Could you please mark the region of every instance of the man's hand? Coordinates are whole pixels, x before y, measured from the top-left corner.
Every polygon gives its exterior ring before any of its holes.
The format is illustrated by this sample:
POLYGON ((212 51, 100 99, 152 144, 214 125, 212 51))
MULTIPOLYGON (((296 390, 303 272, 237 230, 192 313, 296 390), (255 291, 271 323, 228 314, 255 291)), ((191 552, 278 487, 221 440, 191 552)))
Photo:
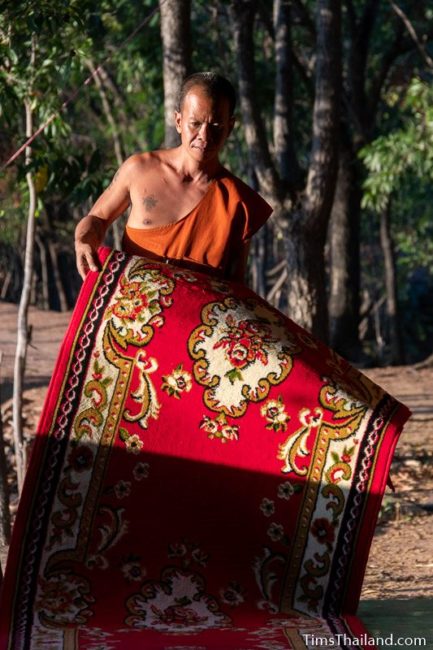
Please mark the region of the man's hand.
POLYGON ((75 244, 76 262, 78 271, 83 281, 89 271, 99 271, 99 262, 96 250, 91 245, 80 241, 76 241, 75 244))
POLYGON ((97 200, 87 216, 79 222, 75 230, 75 248, 77 269, 83 281, 89 271, 100 271, 100 266, 97 251, 104 239, 107 228, 126 210, 130 202, 129 194, 130 176, 137 173, 137 161, 140 162, 140 156, 133 155, 119 169, 110 185, 97 200))
POLYGON ((100 266, 97 251, 103 240, 108 223, 95 215, 89 214, 80 221, 77 226, 75 232, 75 248, 77 269, 83 281, 89 271, 100 271, 100 266))

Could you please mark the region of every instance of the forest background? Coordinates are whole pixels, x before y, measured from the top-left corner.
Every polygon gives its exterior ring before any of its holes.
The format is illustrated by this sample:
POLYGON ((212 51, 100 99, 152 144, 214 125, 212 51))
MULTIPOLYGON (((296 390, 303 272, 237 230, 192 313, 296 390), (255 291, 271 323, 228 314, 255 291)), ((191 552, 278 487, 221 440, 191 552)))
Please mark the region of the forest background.
MULTIPOLYGON (((274 207, 274 216, 255 238, 250 261, 250 283, 255 290, 350 359, 362 365, 414 363, 432 355, 433 313, 433 189, 433 8, 429 1, 353 0, 159 0, 101 0, 97 5, 89 0, 35 1, 0 2, 0 129, 0 160, 4 165, 31 133, 57 114, 20 157, 2 169, 0 180, 0 298, 14 303, 20 300, 26 266, 31 268, 30 301, 42 309, 66 310, 73 306, 81 282, 74 269, 73 229, 108 183, 122 160, 133 152, 177 144, 171 123, 180 81, 190 71, 213 69, 231 78, 239 93, 238 123, 225 151, 224 164, 261 193, 274 207), (35 222, 27 247, 33 248, 30 260, 25 258, 27 224, 34 208, 35 222)), ((108 243, 120 247, 121 223, 111 234, 108 243)))

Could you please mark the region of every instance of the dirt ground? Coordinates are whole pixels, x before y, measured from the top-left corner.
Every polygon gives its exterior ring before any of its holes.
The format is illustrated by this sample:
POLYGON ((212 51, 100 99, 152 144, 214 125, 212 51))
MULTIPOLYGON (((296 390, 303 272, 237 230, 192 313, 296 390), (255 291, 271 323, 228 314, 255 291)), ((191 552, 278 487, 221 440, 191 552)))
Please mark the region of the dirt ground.
MULTIPOLYGON (((391 474, 395 489, 394 493, 387 489, 371 550, 362 595, 365 600, 422 597, 433 598, 433 368, 418 370, 411 366, 368 369, 365 373, 408 406, 413 414, 399 441, 392 466, 391 474)), ((39 416, 46 388, 70 314, 32 310, 30 318, 32 329, 32 344, 28 351, 24 409, 26 428, 30 435, 39 416)), ((7 442, 10 442, 12 409, 11 400, 16 331, 16 306, 0 302, 0 351, 3 355, 0 370, 2 415, 7 442)), ((17 499, 13 494, 12 512, 16 511, 17 499)), ((7 453, 10 461, 13 453, 8 443, 7 453)))

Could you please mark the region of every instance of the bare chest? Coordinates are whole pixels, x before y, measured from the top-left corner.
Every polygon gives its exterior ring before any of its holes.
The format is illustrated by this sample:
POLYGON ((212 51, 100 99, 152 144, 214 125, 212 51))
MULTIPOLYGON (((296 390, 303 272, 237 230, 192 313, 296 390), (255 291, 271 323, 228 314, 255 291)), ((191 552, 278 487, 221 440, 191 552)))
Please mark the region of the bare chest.
POLYGON ((209 184, 196 186, 191 183, 168 183, 164 181, 155 180, 155 181, 138 184, 130 189, 131 208, 128 220, 128 225, 137 228, 153 228, 168 225, 176 222, 187 216, 199 205, 209 189, 209 184))

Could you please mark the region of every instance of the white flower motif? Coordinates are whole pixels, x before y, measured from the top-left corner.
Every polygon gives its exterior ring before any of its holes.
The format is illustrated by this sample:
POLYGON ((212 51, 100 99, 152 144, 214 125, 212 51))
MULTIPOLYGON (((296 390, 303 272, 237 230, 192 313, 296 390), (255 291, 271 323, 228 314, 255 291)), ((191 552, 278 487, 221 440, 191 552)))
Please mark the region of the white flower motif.
POLYGON ((231 582, 227 588, 220 589, 220 596, 221 600, 224 604, 229 605, 234 607, 239 605, 244 602, 244 598, 241 586, 235 582, 231 582))
POLYGON ((130 453, 137 454, 139 454, 141 449, 142 448, 144 444, 137 434, 133 434, 128 437, 125 441, 126 451, 130 453))
POLYGON ((198 548, 194 548, 191 554, 192 559, 197 563, 202 566, 206 566, 208 561, 208 557, 209 557, 205 552, 198 548))
POLYGON ((289 481, 285 481, 285 482, 280 484, 278 488, 278 497, 282 499, 289 500, 292 495, 294 494, 294 490, 293 486, 289 481))
POLYGON ((282 539, 284 534, 284 529, 282 525, 274 522, 272 522, 269 527, 267 531, 268 536, 272 539, 272 541, 276 542, 282 539))
POLYGON ((126 481, 120 480, 114 487, 114 491, 118 499, 122 499, 130 495, 131 491, 131 483, 130 481, 126 481))
POLYGON ((139 481, 143 479, 144 478, 148 478, 149 474, 149 471, 150 467, 148 463, 138 462, 135 466, 133 470, 133 476, 135 480, 139 481))
POLYGON ((228 424, 224 414, 219 414, 214 420, 205 415, 200 423, 200 428, 204 429, 208 433, 208 437, 211 439, 218 438, 222 443, 239 439, 239 426, 228 424))
POLYGON ((238 432, 239 428, 239 427, 235 425, 231 426, 227 425, 222 427, 221 432, 223 438, 230 440, 238 440, 239 438, 238 432))
POLYGON ((274 501, 267 498, 263 498, 261 503, 260 505, 260 509, 266 517, 270 517, 275 511, 275 505, 274 501))
MULTIPOLYGON (((258 609, 272 613, 278 613, 278 606, 275 604, 267 600, 261 600, 256 603, 258 604, 257 605, 258 609)), ((261 635, 257 632, 251 633, 259 636, 261 635)))
POLYGON ((277 432, 280 431, 285 431, 287 428, 287 424, 290 418, 285 409, 284 403, 281 396, 277 399, 269 399, 260 407, 260 414, 266 419, 267 423, 266 428, 271 429, 277 432))
POLYGON ((170 545, 169 544, 168 553, 168 557, 182 557, 186 556, 187 552, 187 546, 182 542, 177 542, 170 545))
POLYGON ((146 573, 145 569, 143 568, 138 560, 131 560, 124 563, 121 568, 123 574, 125 578, 129 581, 140 581, 145 577, 146 573))
POLYGON ((191 391, 192 385, 192 377, 190 373, 184 370, 182 364, 179 364, 171 374, 163 376, 162 389, 166 391, 170 396, 174 396, 175 398, 180 399, 182 393, 191 391))
POLYGON ((205 415, 204 415, 202 420, 200 424, 200 428, 203 428, 207 433, 214 434, 218 431, 218 423, 214 420, 205 415))

